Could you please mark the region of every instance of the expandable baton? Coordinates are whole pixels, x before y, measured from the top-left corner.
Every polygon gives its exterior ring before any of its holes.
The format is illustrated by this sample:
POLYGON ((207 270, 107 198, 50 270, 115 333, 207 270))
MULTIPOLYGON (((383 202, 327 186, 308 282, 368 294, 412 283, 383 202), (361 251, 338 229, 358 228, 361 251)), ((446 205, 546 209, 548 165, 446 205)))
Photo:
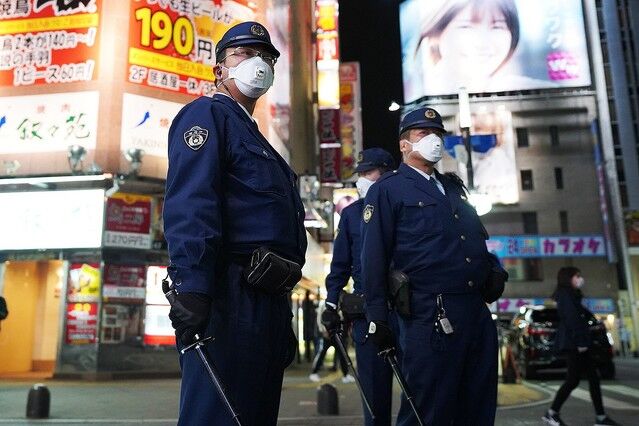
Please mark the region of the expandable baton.
POLYGON ((333 335, 336 345, 338 349, 341 353, 346 361, 349 369, 351 370, 357 386, 361 395, 365 405, 370 414, 371 417, 374 421, 375 417, 372 409, 370 404, 365 394, 361 384, 360 379, 356 370, 353 365, 352 361, 346 350, 341 337, 338 330, 333 335))
MULTIPOLYGON (((184 354, 192 350, 196 351, 203 365, 217 389, 218 392, 224 403, 238 426, 242 426, 239 416, 239 414, 234 408, 228 396, 222 381, 211 360, 205 347, 205 343, 214 338, 212 336, 201 338, 198 333, 194 335, 195 341, 189 345, 180 350, 180 354, 184 354)), ((169 288, 168 280, 165 278, 162 282, 162 287, 167 299, 172 306, 176 303, 176 293, 174 289, 169 288)))
POLYGON ((399 368, 397 359, 394 353, 394 348, 389 348, 379 353, 390 365, 396 378, 405 397, 408 401, 415 415, 420 426, 424 426, 420 415, 413 401, 413 398, 409 391, 408 387, 401 372, 399 368))

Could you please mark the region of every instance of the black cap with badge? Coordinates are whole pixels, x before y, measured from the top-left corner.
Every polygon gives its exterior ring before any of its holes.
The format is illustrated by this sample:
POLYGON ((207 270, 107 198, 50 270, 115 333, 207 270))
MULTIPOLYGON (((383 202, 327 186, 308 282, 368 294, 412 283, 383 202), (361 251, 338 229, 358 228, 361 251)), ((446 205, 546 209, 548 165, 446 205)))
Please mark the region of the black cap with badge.
POLYGON ((401 134, 407 130, 415 128, 436 128, 445 131, 443 124, 441 115, 434 109, 427 107, 423 107, 412 111, 405 115, 400 124, 399 134, 401 134))
POLYGON ((220 59, 220 53, 225 49, 233 47, 253 45, 264 46, 269 53, 273 54, 276 58, 280 56, 280 52, 273 45, 269 34, 265 27, 257 22, 249 21, 240 23, 232 27, 225 33, 217 44, 215 50, 216 58, 220 59))

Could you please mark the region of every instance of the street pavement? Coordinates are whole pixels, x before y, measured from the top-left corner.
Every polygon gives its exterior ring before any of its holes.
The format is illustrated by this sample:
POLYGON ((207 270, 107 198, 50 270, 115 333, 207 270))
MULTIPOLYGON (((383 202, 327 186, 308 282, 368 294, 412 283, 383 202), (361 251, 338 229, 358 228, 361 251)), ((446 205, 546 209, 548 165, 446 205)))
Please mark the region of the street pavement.
MULTIPOLYGON (((44 382, 51 391, 51 416, 48 420, 30 421, 25 419, 26 403, 28 391, 34 380, 0 379, 0 425, 37 425, 46 424, 67 425, 90 424, 137 425, 141 424, 158 425, 175 425, 179 390, 179 379, 156 379, 91 382, 48 380, 44 382)), ((308 364, 300 364, 287 371, 283 390, 279 425, 361 425, 363 421, 360 401, 355 384, 342 384, 338 373, 322 372, 324 382, 334 384, 338 391, 340 416, 318 416, 317 411, 317 384, 308 380, 308 364)), ((541 425, 540 418, 561 382, 561 377, 555 376, 518 385, 500 385, 500 407, 498 411, 496 425, 541 425)), ((639 359, 617 359, 617 380, 603 382, 604 402, 611 416, 624 425, 639 425, 639 359)), ((582 382, 562 409, 562 416, 569 425, 593 425, 594 415, 587 391, 587 382, 582 382)), ((399 390, 395 388, 394 407, 399 407, 399 390)))

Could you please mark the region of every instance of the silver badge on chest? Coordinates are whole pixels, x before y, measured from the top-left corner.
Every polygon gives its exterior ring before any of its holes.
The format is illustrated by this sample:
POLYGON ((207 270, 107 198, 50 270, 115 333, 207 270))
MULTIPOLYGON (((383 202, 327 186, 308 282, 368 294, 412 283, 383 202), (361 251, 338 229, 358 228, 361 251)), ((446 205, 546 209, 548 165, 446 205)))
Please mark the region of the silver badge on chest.
POLYGON ((204 129, 198 126, 193 126, 192 128, 185 132, 183 136, 184 140, 188 147, 196 151, 200 149, 204 145, 208 138, 209 133, 207 129, 204 129))

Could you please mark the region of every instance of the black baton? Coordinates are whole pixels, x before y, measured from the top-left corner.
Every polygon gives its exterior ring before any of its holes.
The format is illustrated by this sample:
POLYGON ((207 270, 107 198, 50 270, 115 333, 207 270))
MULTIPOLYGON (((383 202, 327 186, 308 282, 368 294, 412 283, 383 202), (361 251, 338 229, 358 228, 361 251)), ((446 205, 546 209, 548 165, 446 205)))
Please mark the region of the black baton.
POLYGON ((228 397, 224 386, 208 355, 205 345, 206 342, 213 338, 209 336, 201 339, 197 333, 195 336, 196 341, 190 345, 179 351, 184 354, 194 349, 198 354, 202 362, 224 403, 238 426, 242 425, 239 417, 239 413, 233 407, 228 397))
POLYGON ((398 365, 397 359, 394 353, 394 348, 390 348, 383 351, 379 353, 390 365, 396 378, 405 397, 408 401, 415 415, 420 426, 424 426, 420 415, 413 401, 412 396, 409 391, 407 385, 401 372, 398 365))
MULTIPOLYGON (((232 405, 227 395, 227 393, 218 373, 214 367, 212 362, 209 357, 205 345, 206 342, 212 339, 212 336, 202 338, 197 334, 195 334, 195 342, 187 346, 180 350, 181 355, 195 349, 203 365, 217 389, 219 394, 233 418, 238 426, 242 426, 239 416, 239 414, 232 405)), ((162 282, 162 286, 165 296, 171 305, 174 305, 176 300, 176 294, 175 289, 170 288, 167 277, 162 282)))
POLYGON ((370 404, 365 394, 363 389, 357 372, 353 365, 352 361, 347 352, 339 332, 335 332, 333 336, 338 349, 341 353, 346 361, 349 369, 352 371, 355 381, 366 407, 370 414, 372 419, 375 420, 375 416, 372 409, 370 404))

